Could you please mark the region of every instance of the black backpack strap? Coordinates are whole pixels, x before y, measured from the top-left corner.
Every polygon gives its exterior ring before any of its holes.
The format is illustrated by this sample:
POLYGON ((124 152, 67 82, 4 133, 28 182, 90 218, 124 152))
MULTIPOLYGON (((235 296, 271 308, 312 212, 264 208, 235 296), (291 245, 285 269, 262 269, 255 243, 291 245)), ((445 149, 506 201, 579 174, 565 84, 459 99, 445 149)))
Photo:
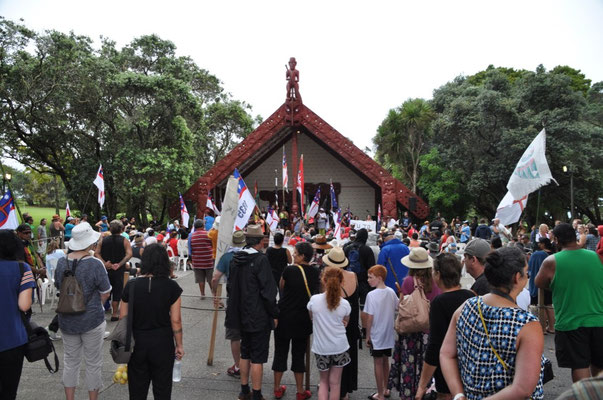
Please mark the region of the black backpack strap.
POLYGON ((134 279, 130 284, 129 290, 128 307, 128 316, 126 336, 125 351, 129 352, 131 347, 131 343, 133 327, 134 292, 135 283, 137 279, 134 279))
POLYGON ((43 358, 46 366, 48 370, 51 374, 58 372, 59 368, 59 359, 53 344, 48 337, 48 343, 50 346, 54 355, 54 361, 55 365, 54 370, 47 357, 43 358))

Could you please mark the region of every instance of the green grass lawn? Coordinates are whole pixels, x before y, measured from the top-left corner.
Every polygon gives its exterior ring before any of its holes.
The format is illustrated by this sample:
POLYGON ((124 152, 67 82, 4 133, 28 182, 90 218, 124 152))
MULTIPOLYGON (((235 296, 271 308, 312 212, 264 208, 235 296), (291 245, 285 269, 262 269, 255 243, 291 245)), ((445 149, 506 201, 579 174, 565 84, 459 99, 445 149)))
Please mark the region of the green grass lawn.
MULTIPOLYGON (((55 207, 43 207, 31 206, 24 204, 19 204, 19 207, 22 214, 27 212, 33 217, 34 221, 34 225, 36 228, 39 224, 42 218, 47 218, 47 231, 53 215, 55 215, 55 207)), ((65 209, 59 209, 61 218, 65 219, 65 209)), ((18 214, 17 216, 19 223, 23 222, 18 214)), ((37 232, 33 233, 37 236, 37 232)), ((72 209, 72 214, 74 211, 72 209)))

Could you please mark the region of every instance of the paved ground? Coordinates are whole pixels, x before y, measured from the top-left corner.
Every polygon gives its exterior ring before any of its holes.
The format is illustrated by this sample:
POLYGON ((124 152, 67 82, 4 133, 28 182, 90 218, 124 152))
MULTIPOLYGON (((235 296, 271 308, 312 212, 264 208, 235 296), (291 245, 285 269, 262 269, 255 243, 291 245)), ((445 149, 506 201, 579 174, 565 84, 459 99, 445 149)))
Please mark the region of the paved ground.
MULTIPOLYGON (((207 360, 213 312, 211 300, 200 300, 197 286, 194 282, 191 272, 179 272, 178 283, 184 288, 183 307, 184 345, 186 354, 183 363, 182 381, 174 384, 173 399, 236 399, 240 386, 237 380, 226 375, 225 371, 232 364, 229 343, 224 340, 224 312, 219 313, 217 338, 213 366, 207 366, 207 360)), ((62 366, 58 374, 50 375, 42 362, 32 363, 25 362, 18 397, 20 399, 52 400, 65 398, 61 381, 62 366)), ((569 370, 560 370, 556 367, 553 336, 549 335, 545 337, 545 355, 551 359, 555 368, 556 379, 545 386, 545 399, 553 399, 571 385, 569 370)), ((112 379, 116 366, 111 359, 106 341, 104 352, 103 376, 105 385, 100 398, 117 399, 128 399, 127 385, 113 384, 112 379)), ((352 395, 350 399, 366 399, 374 390, 374 381, 372 361, 366 348, 360 351, 359 370, 359 390, 352 395)), ((35 314, 33 320, 43 326, 47 325, 55 314, 48 303, 42 314, 38 305, 34 307, 35 314)), ((269 361, 264 372, 264 382, 263 391, 266 399, 272 399, 273 379, 269 361)), ((286 372, 282 383, 289 386, 289 391, 283 399, 294 399, 294 382, 292 373, 286 372)), ((87 399, 87 394, 81 387, 85 377, 82 372, 79 387, 76 393, 76 399, 87 399)), ((314 365, 312 365, 311 390, 315 392, 318 377, 314 365)), ((62 341, 55 341, 55 346, 62 364, 63 348, 62 341)), ((108 330, 113 329, 115 323, 108 322, 108 330)), ((464 284, 468 283, 469 279, 464 279, 464 284)), ((317 398, 315 393, 312 398, 317 398)))

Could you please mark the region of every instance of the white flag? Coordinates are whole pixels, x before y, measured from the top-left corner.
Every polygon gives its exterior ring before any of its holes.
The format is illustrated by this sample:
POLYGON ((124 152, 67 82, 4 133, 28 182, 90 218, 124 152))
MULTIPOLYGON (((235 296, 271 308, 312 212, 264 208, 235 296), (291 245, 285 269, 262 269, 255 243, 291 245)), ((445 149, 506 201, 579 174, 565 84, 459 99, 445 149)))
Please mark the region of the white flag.
POLYGON ((238 170, 235 167, 234 176, 238 181, 238 186, 237 190, 238 194, 238 202, 237 213, 234 225, 234 230, 243 230, 248 223, 249 219, 255 208, 256 204, 254 199, 238 170))
POLYGON ((273 209, 269 208, 268 211, 266 218, 266 222, 272 232, 276 231, 279 222, 279 218, 277 214, 273 209))
POLYGON ((556 182, 552 176, 545 156, 546 138, 545 128, 543 129, 532 142, 523 154, 515 168, 507 184, 507 188, 512 196, 513 200, 520 199, 552 181, 556 182))
POLYGON ((217 249, 215 261, 216 266, 223 254, 227 252, 232 242, 232 233, 234 230, 234 224, 238 207, 238 198, 237 189, 238 181, 231 176, 228 179, 225 193, 223 198, 222 207, 222 213, 220 223, 220 228, 218 231, 217 249))
POLYGON ((98 171, 95 179, 93 183, 98 189, 98 202, 101 208, 103 207, 105 199, 105 193, 104 178, 102 164, 101 164, 98 171))
POLYGON ((521 199, 515 200, 511 192, 507 192, 497 208, 496 214, 496 218, 499 218, 501 223, 506 226, 514 223, 519 221, 521 215, 527 204, 528 195, 523 196, 521 199))

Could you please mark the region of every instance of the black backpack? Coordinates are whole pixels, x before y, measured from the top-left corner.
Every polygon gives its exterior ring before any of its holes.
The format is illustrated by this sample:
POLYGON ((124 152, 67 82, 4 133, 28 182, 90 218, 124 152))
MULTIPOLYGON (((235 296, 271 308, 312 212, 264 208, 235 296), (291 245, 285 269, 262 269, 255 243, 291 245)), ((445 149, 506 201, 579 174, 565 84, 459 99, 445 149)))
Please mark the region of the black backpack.
MULTIPOLYGON (((46 367, 50 373, 56 373, 59 369, 59 360, 53 344, 49 336, 48 331, 27 319, 24 312, 19 310, 20 315, 28 337, 28 341, 25 346, 25 357, 30 362, 44 360, 46 367), (55 368, 53 369, 47 357, 54 352, 54 356, 55 368)), ((19 267, 21 272, 21 277, 23 277, 25 270, 23 263, 19 263, 19 267)))
POLYGON ((360 243, 353 242, 347 246, 347 256, 349 263, 345 270, 351 271, 357 274, 362 273, 363 269, 360 260, 360 255, 359 251, 360 247, 360 243))

